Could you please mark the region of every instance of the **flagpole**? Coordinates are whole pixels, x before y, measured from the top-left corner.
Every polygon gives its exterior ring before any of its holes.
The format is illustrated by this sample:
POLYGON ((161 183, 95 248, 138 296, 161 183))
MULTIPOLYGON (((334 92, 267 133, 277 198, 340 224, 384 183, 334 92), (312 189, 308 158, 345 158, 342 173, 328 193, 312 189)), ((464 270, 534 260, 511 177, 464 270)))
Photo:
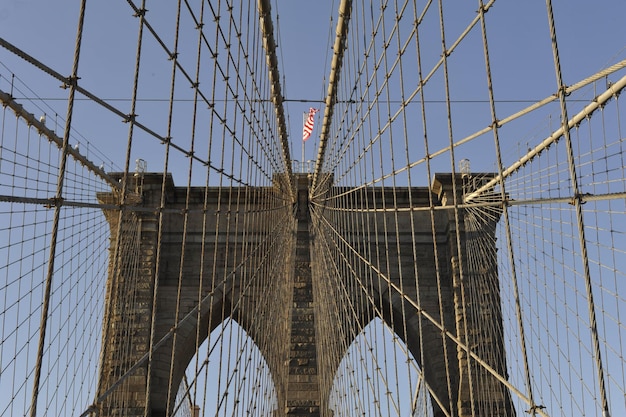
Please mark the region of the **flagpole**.
MULTIPOLYGON (((301 174, 304 170, 305 164, 305 140, 302 140, 302 157, 300 165, 300 170, 301 174)), ((303 112, 303 132, 304 130, 304 129, 307 117, 307 113, 305 112, 303 112)))

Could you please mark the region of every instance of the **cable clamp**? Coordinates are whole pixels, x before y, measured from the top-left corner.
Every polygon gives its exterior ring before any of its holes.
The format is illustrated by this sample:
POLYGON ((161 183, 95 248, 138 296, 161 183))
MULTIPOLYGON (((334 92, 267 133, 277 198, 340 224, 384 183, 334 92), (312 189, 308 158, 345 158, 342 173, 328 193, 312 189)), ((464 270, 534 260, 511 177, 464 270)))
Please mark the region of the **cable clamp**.
POLYGON ((135 17, 144 17, 148 9, 144 8, 140 8, 142 9, 137 9, 137 12, 132 15, 135 17))
POLYGON ((60 86, 62 89, 66 89, 72 87, 76 87, 80 78, 81 77, 74 76, 70 76, 65 79, 63 84, 60 86))
POLYGON ((51 203, 47 204, 45 204, 44 207, 49 209, 53 208, 60 207, 63 205, 63 201, 64 201, 62 197, 53 197, 48 199, 48 201, 51 203))
POLYGON ((585 197, 591 196, 593 194, 589 193, 584 193, 582 194, 580 193, 574 196, 573 196, 569 203, 571 205, 575 205, 577 200, 582 206, 582 204, 586 204, 587 200, 586 202, 585 197))
POLYGON ((123 123, 135 122, 136 118, 139 115, 132 113, 126 114, 123 120, 123 123))
POLYGON ((538 410, 542 410, 546 408, 545 406, 541 405, 533 405, 529 410, 525 410, 526 413, 529 414, 535 414, 538 410))
POLYGON ((561 96, 566 97, 570 96, 571 92, 568 92, 568 87, 565 85, 561 85, 557 91, 559 93, 558 96, 563 95, 561 96))

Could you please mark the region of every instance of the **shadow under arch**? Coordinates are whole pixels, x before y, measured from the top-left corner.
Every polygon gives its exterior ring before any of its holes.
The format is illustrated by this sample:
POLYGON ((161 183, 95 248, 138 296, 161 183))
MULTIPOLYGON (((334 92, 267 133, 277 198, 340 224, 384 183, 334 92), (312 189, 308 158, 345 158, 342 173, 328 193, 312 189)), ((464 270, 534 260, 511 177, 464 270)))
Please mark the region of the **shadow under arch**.
MULTIPOLYGON (((229 327, 234 327, 245 334, 246 345, 257 350, 266 367, 276 393, 277 401, 283 398, 284 390, 279 379, 285 372, 281 368, 284 364, 277 355, 272 354, 279 339, 258 325, 254 317, 259 310, 249 304, 245 310, 240 304, 244 298, 237 278, 233 277, 212 291, 210 295, 206 296, 198 309, 194 308, 182 319, 177 327, 175 337, 168 338, 155 352, 152 367, 152 376, 153 382, 150 399, 152 417, 171 415, 174 410, 174 398, 188 368, 204 344, 209 343, 213 344, 215 333, 219 334, 229 327)), ((162 312, 171 312, 175 310, 167 304, 172 302, 171 297, 167 297, 168 290, 164 290, 159 305, 162 312)), ((172 322, 161 317, 157 326, 157 334, 168 334, 167 324, 172 322)), ((197 295, 197 288, 193 288, 188 295, 182 294, 184 300, 193 293, 197 295)), ((262 298, 253 303, 258 306, 264 302, 262 298)), ((231 346, 226 346, 232 355, 231 346)), ((232 329, 228 333, 233 334, 232 329)))
MULTIPOLYGON (((276 280, 276 288, 258 283, 255 287, 264 287, 261 292, 256 292, 253 285, 246 285, 239 274, 231 274, 207 294, 197 306, 189 311, 177 326, 175 338, 171 336, 155 353, 152 368, 153 383, 150 400, 152 416, 161 416, 172 415, 176 393, 185 373, 201 345, 210 339, 210 335, 234 324, 244 333, 249 342, 259 353, 272 381, 278 403, 284 400, 285 390, 284 381, 280 378, 285 375, 286 364, 284 360, 286 353, 282 351, 290 347, 284 343, 289 328, 284 320, 272 320, 280 317, 276 315, 268 315, 266 309, 272 306, 271 300, 282 288, 281 280, 276 280)), ((161 292, 159 307, 162 315, 157 321, 157 334, 167 334, 171 320, 165 317, 174 313, 175 298, 168 295, 174 288, 164 288, 161 292)), ((181 299, 186 300, 197 296, 198 287, 187 287, 182 290, 181 299)))
MULTIPOLYGON (((353 193, 350 188, 339 188, 330 194, 340 196, 355 195, 345 201, 333 197, 325 200, 333 210, 321 209, 315 212, 318 258, 329 257, 337 260, 331 267, 322 262, 315 264, 320 299, 329 299, 319 311, 328 322, 337 321, 337 325, 328 327, 325 332, 340 327, 332 334, 340 345, 326 363, 331 368, 338 367, 346 351, 363 328, 376 318, 387 324, 406 345, 418 364, 428 385, 433 412, 435 417, 482 415, 508 417, 516 415, 506 383, 508 376, 503 340, 499 279, 497 270, 495 229, 499 219, 499 212, 496 208, 485 216, 472 216, 472 211, 451 206, 447 203, 456 192, 461 200, 466 179, 461 174, 436 174, 431 188, 375 188, 353 193), (341 291, 325 290, 325 283, 329 281, 341 291), (441 210, 412 210, 433 205, 441 210), (344 255, 344 247, 349 248, 348 255, 344 255), (360 216, 347 216, 354 211, 360 216)), ((475 173, 477 186, 493 174, 475 173)))
MULTIPOLYGON (((143 192, 132 210, 104 209, 111 231, 111 254, 106 299, 106 317, 103 324, 103 349, 96 407, 101 416, 125 415, 142 416, 147 413, 153 417, 171 415, 179 385, 197 349, 216 328, 227 320, 235 320, 259 349, 270 371, 279 402, 284 402, 285 384, 284 377, 286 340, 288 336, 288 303, 274 305, 275 299, 288 299, 294 260, 285 254, 284 247, 292 247, 294 221, 291 215, 291 205, 284 205, 277 190, 273 186, 241 189, 243 197, 231 204, 231 211, 257 213, 243 218, 219 213, 219 201, 229 201, 234 190, 215 188, 190 190, 190 198, 194 203, 193 209, 186 210, 187 189, 175 187, 170 174, 146 173, 143 177, 143 192), (168 206, 160 213, 154 209, 165 196, 168 206), (160 185, 163 179, 166 185, 163 197, 160 185), (267 209, 279 203, 283 204, 274 210, 267 209), (206 209, 198 210, 206 199, 206 209), (128 230, 138 231, 132 235, 128 230)), ((119 196, 114 192, 97 194, 98 200, 111 206, 119 201, 119 196)))

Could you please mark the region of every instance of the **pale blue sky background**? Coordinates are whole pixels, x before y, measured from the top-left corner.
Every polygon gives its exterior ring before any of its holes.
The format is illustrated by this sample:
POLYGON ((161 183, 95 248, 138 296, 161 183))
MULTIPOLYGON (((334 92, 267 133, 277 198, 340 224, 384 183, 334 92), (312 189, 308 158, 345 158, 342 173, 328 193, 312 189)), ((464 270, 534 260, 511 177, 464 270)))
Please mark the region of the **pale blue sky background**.
MULTIPOLYGON (((554 93, 556 86, 544 1, 499 0, 487 14, 495 93, 500 119, 554 93)), ((292 144, 292 159, 299 159, 302 127, 302 113, 312 106, 322 108, 318 101, 325 99, 325 84, 334 36, 335 16, 339 1, 272 0, 281 74, 285 81, 283 88, 292 144)), ((87 2, 86 24, 79 72, 81 85, 126 113, 129 109, 137 32, 137 23, 127 3, 121 0, 91 0, 87 2)), ((626 57, 626 1, 622 0, 554 0, 558 39, 565 83, 570 85, 626 57)), ((78 0, 0 0, 0 36, 64 75, 70 75, 76 31, 78 0)), ((474 34, 450 57, 451 91, 457 139, 486 126, 490 123, 486 99, 483 56, 480 41, 474 34)), ((73 125, 83 153, 97 164, 104 162, 107 170, 118 170, 123 163, 129 127, 115 116, 88 102, 80 100, 77 105, 73 125), (95 147, 104 154, 96 154, 95 147)), ((0 90, 10 91, 11 71, 18 76, 13 94, 28 110, 36 114, 47 113, 48 126, 54 126, 54 112, 65 118, 67 91, 60 88, 58 82, 5 50, 0 48, 0 90), (22 98, 35 95, 43 99, 30 102, 22 98)), ((138 111, 140 120, 164 135, 171 64, 155 46, 147 41, 139 98, 157 100, 142 103, 138 111), (159 52, 150 54, 149 47, 159 52)), ((536 118, 531 117, 502 131, 504 145, 511 146, 544 139, 543 113, 536 118)), ((477 1, 454 0, 445 2, 449 43, 455 40, 479 5, 477 1)), ((173 1, 151 0, 148 4, 148 18, 164 35, 173 31, 173 1), (162 10, 164 4, 170 5, 170 10, 162 10)), ((139 134, 132 158, 146 158, 149 171, 161 171, 163 148, 139 134)), ((429 22, 424 29, 424 54, 427 69, 441 54, 438 28, 429 22)), ((473 166, 493 168, 493 158, 478 141, 471 146, 460 149, 460 157, 471 157, 473 166)), ((434 114, 441 113, 441 118, 433 117, 432 126, 445 139, 445 111, 441 91, 429 90, 427 98, 434 114)), ((181 186, 185 180, 186 161, 173 156, 171 168, 181 167, 174 175, 175 182, 181 186)), ((306 160, 316 157, 319 132, 317 128, 307 144, 306 160)), ((185 141, 186 124, 180 124, 174 136, 175 140, 185 141)), ((192 54, 195 45, 181 45, 181 60, 192 54)), ((571 114, 587 103, 572 101, 571 114)), ((517 149, 504 149, 518 158, 517 149)), ((490 136, 485 143, 494 145, 490 136)), ((437 136, 430 137, 437 146, 437 136)), ((184 114, 186 104, 180 104, 184 114)), ((322 112, 317 117, 318 128, 322 112)))
MULTIPOLYGON (((498 1, 488 12, 492 66, 496 99, 511 102, 501 104, 499 111, 501 118, 556 91, 544 1, 498 1)), ((322 107, 317 101, 325 99, 325 86, 334 34, 335 17, 338 1, 315 2, 291 0, 272 2, 279 53, 281 75, 285 81, 283 92, 286 100, 306 100, 306 102, 286 102, 286 110, 293 144, 292 159, 300 159, 300 143, 303 113, 311 106, 322 107)), ((622 19, 626 14, 626 2, 618 0, 592 2, 558 0, 554 4, 565 83, 572 84, 625 57, 626 29, 622 19)), ((128 100, 132 83, 137 25, 125 1, 87 1, 85 32, 80 67, 81 85, 102 98, 128 100)), ((31 54, 62 74, 70 74, 74 44, 78 1, 4 0, 0 6, 0 36, 31 54)), ((124 160, 119 151, 127 136, 127 127, 101 110, 87 106, 79 109, 72 126, 112 160, 124 160)), ((465 51, 461 47, 451 61, 451 91, 453 100, 485 100, 483 52, 473 47, 465 51)), ((0 62, 13 71, 41 97, 62 99, 46 102, 64 116, 67 92, 57 87, 58 83, 4 50, 0 50, 0 62)), ((477 8, 477 1, 448 1, 446 7, 448 42, 452 42, 468 22, 469 13, 477 8)), ((169 65, 159 55, 151 75, 160 86, 140 89, 140 97, 168 100, 169 65)), ((173 29, 173 17, 164 18, 155 3, 154 11, 147 16, 164 34, 173 29)), ((432 51, 432 59, 438 58, 441 49, 438 32, 433 32, 433 44, 423 41, 432 51)), ((306 159, 313 159, 317 153, 317 129, 307 145, 306 159)), ((485 121, 468 119, 466 131, 474 131, 485 126, 485 121)), ((8 69, 0 67, 0 88, 7 90, 8 69)), ((148 159, 150 170, 161 170, 161 163, 138 152, 136 156, 148 159)), ((124 112, 129 108, 129 102, 111 102, 124 112)), ((455 113, 462 114, 473 104, 459 105, 455 113)), ((140 116, 145 124, 150 111, 144 110, 140 116)), ((142 83, 152 83, 150 77, 144 74, 142 83)), ((425 33, 438 28, 425 27, 425 33)), ((182 57, 187 46, 182 45, 182 57)), ((196 45, 189 45, 190 53, 196 45)))

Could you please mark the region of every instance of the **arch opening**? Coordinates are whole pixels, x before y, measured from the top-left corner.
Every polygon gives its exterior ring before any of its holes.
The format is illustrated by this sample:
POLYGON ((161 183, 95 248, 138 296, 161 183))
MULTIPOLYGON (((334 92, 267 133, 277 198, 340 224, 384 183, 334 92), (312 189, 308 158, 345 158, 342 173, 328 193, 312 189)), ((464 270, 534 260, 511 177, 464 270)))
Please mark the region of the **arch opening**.
POLYGON ((396 415, 401 416, 434 416, 428 387, 424 375, 417 362, 402 339, 381 319, 376 317, 362 330, 352 342, 340 363, 334 378, 329 396, 329 406, 335 417, 356 415, 363 416, 396 415))
POLYGON ((188 364, 178 390, 173 416, 179 417, 226 416, 238 415, 255 416, 265 416, 272 415, 278 404, 277 393, 270 369, 260 350, 250 335, 232 318, 227 318, 215 328, 198 348, 195 354, 188 364))

